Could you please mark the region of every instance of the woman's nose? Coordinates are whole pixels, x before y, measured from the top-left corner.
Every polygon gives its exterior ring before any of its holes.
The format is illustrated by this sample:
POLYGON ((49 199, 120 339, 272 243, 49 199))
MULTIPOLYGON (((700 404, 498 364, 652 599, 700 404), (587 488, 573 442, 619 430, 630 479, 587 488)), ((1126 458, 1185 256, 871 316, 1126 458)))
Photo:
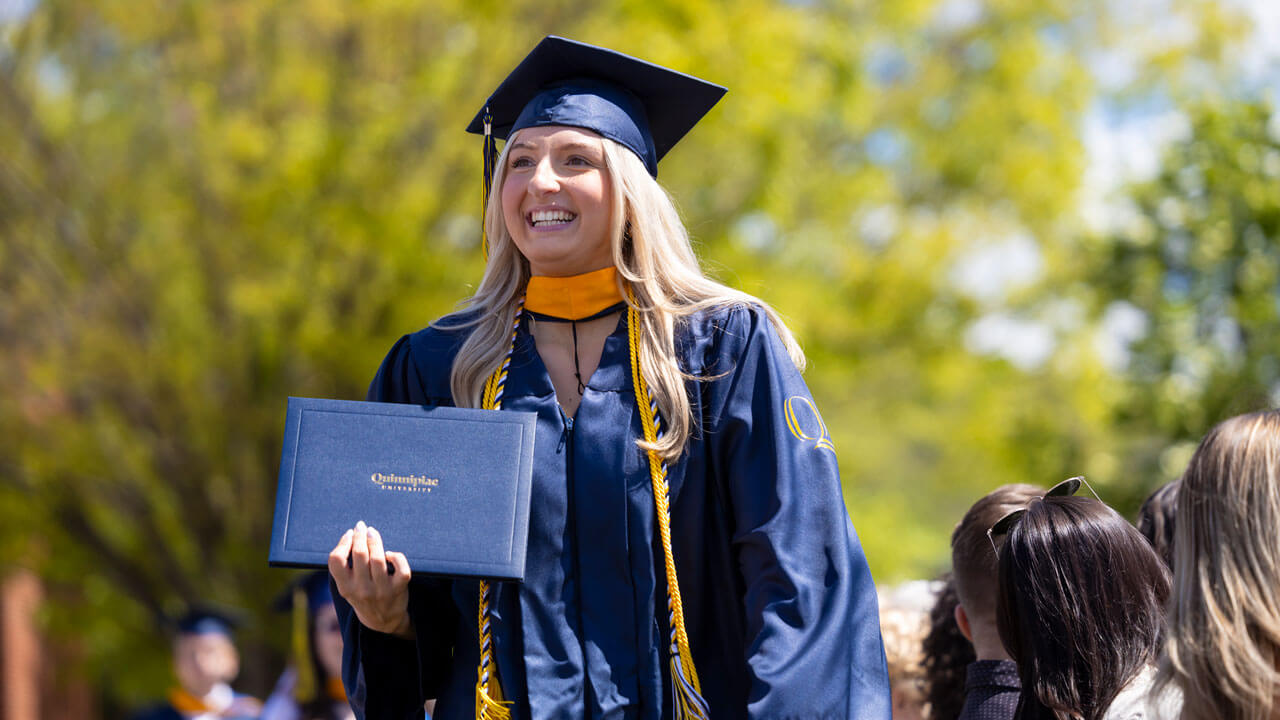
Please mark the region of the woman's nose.
POLYGON ((543 158, 537 164, 530 179, 530 188, 535 192, 544 194, 557 191, 559 187, 559 181, 552 163, 549 158, 543 158))

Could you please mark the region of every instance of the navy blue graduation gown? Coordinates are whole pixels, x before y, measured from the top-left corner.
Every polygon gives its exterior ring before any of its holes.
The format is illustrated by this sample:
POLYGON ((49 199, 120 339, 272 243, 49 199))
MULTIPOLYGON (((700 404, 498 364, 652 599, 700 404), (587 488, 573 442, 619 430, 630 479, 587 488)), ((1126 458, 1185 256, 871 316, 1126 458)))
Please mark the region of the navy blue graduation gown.
MULTIPOLYGON (((677 327, 677 352, 683 369, 703 379, 687 383, 698 428, 678 462, 669 468, 674 554, 693 657, 713 718, 890 718, 889 692, 873 582, 841 496, 836 455, 804 382, 766 315, 757 307, 741 306, 698 314, 677 327)), ((634 442, 643 434, 632 387, 625 316, 608 340, 574 418, 564 416, 527 327, 518 332, 502 407, 538 413, 526 582, 497 585, 495 644, 501 682, 516 718, 620 718, 652 720, 671 717, 665 572, 646 457, 634 442)), ((478 646, 476 581, 413 578, 409 606, 417 637, 416 643, 364 629, 345 600, 334 594, 345 637, 344 682, 359 718, 420 718, 423 699, 437 697, 436 720, 473 719, 478 646)), ((429 328, 402 338, 387 355, 367 395, 373 401, 450 405, 449 369, 466 331, 429 328)))

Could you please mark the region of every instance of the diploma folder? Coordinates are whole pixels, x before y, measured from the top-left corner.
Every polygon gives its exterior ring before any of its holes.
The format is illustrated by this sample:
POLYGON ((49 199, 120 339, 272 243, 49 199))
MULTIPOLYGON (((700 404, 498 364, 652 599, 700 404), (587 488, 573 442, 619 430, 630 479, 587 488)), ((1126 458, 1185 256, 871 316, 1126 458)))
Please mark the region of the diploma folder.
POLYGON ((289 397, 269 557, 271 566, 327 567, 328 556, 345 531, 361 520, 380 531, 386 549, 405 553, 413 573, 522 581, 527 543, 536 414, 532 413, 289 397))

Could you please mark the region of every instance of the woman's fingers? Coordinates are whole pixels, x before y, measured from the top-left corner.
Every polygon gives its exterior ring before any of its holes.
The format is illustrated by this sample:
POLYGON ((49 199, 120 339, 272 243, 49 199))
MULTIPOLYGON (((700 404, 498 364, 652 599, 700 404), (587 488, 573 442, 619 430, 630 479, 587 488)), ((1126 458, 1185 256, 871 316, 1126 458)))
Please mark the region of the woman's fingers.
POLYGON ((367 531, 370 571, 370 575, 375 585, 385 584, 387 573, 387 565, 385 551, 380 533, 374 527, 369 527, 367 531))
POLYGON ((350 556, 353 541, 354 531, 349 529, 341 538, 330 554, 328 560, 329 572, 340 581, 349 577, 348 561, 350 556))
POLYGON ((411 572, 407 558, 403 553, 397 552, 387 552, 386 555, 387 560, 395 570, 392 579, 393 584, 407 585, 409 581, 411 572))
POLYGON ((367 527, 361 519, 355 526, 351 553, 353 573, 356 580, 360 582, 368 578, 369 551, 367 527))
POLYGON ((411 636, 411 623, 407 611, 410 571, 407 559, 402 553, 386 551, 380 533, 360 520, 355 527, 345 533, 329 556, 329 565, 339 592, 351 605, 361 623, 377 631, 411 636))

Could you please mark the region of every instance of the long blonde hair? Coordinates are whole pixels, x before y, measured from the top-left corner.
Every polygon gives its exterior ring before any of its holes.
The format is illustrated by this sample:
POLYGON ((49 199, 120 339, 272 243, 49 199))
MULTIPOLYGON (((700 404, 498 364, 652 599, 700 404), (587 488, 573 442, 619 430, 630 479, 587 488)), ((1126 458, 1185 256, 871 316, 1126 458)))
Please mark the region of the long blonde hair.
POLYGON ((1280 412, 1268 411, 1234 417, 1215 426, 1201 442, 1182 477, 1177 504, 1174 546, 1175 589, 1170 601, 1168 639, 1160 665, 1159 685, 1174 683, 1183 691, 1183 719, 1265 720, 1275 714, 1280 686, 1280 534, 1280 412))
MULTIPOLYGON (((678 366, 674 341, 676 325, 684 318, 708 308, 750 304, 759 305, 771 320, 798 369, 804 369, 804 354, 777 313, 759 299, 716 282, 704 276, 673 202, 632 151, 607 138, 602 138, 606 170, 610 174, 612 191, 611 246, 624 298, 629 287, 641 320, 640 363, 645 380, 655 396, 664 421, 665 433, 652 447, 668 462, 678 458, 696 427, 684 382, 690 376, 678 366)), ((502 217, 501 195, 514 135, 507 142, 498 160, 484 220, 490 253, 477 293, 462 302, 465 313, 435 323, 444 328, 475 326, 457 354, 451 372, 451 390, 456 406, 479 407, 485 381, 506 354, 516 305, 530 277, 529 264, 516 247, 502 217)))

